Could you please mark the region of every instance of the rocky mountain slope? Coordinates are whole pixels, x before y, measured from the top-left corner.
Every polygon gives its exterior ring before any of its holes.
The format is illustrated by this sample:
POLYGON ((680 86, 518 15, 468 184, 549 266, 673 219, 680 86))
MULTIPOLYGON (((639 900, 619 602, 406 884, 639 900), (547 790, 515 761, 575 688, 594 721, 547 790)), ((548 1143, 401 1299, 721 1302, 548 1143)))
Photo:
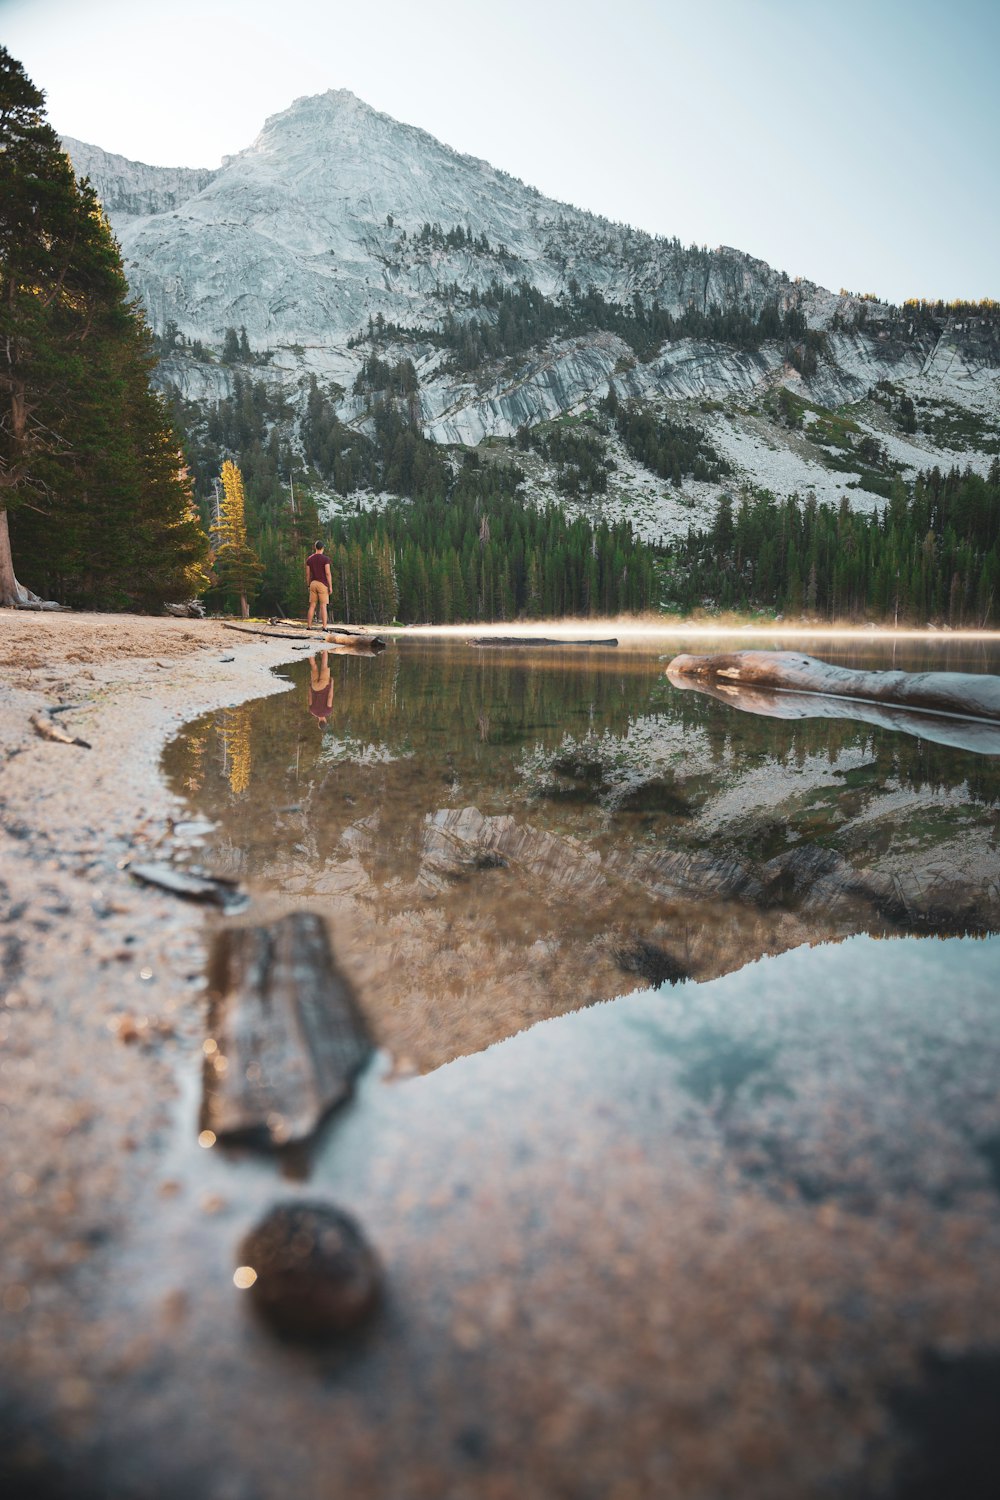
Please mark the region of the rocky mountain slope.
MULTIPOLYGON (((608 390, 696 428, 732 469, 731 483, 877 504, 887 479, 933 463, 987 466, 1000 443, 1000 323, 993 314, 904 312, 794 279, 737 250, 683 247, 547 199, 529 186, 371 108, 344 90, 303 98, 267 121, 256 141, 212 171, 147 167, 72 139, 64 142, 78 172, 92 177, 120 241, 127 272, 162 343, 162 379, 201 403, 229 392, 238 373, 279 385, 296 401, 313 374, 332 397, 341 420, 365 431, 371 420, 372 390, 355 388, 363 363, 374 351, 383 362, 412 361, 417 381, 413 410, 428 437, 454 445, 509 438, 520 428, 589 414, 608 390), (460 346, 464 329, 497 327, 503 293, 513 298, 499 348, 469 358, 460 346), (825 413, 855 403, 850 426, 831 447, 825 413), (221 361, 227 329, 245 330, 243 363, 221 361), (776 411, 773 394, 784 384, 809 405, 776 411), (901 430, 898 408, 902 399, 916 400, 918 421, 901 430), (867 458, 851 460, 867 435, 867 458)), ((606 492, 590 500, 609 514, 629 514, 649 537, 681 530, 720 488, 690 475, 658 476, 606 434, 612 468, 606 492)), ((551 465, 528 459, 528 492, 552 493, 551 465)))

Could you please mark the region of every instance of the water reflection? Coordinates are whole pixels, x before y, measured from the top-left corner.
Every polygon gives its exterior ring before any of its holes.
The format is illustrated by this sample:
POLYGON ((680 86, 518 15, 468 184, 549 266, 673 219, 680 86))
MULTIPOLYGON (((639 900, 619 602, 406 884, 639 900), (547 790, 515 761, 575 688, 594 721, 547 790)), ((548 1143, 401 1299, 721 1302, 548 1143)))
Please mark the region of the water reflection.
POLYGON ((1000 723, 972 718, 964 719, 948 714, 926 712, 852 698, 766 688, 714 680, 701 680, 679 673, 669 672, 670 681, 677 690, 703 693, 739 711, 766 717, 790 720, 812 718, 856 720, 944 745, 988 755, 1000 755, 1000 723))
POLYGON ((309 659, 310 679, 307 701, 308 710, 316 720, 320 728, 325 727, 332 711, 333 703, 333 686, 329 662, 329 653, 321 650, 309 659))
MULTIPOLYGON (((354 979, 376 1030, 395 1055, 423 1069, 482 1047, 535 1021, 644 984, 719 975, 767 953, 859 932, 980 932, 1000 929, 1000 773, 997 760, 877 723, 739 714, 707 695, 676 691, 663 674, 670 650, 567 651, 544 648, 510 655, 459 645, 405 641, 375 660, 345 656, 294 664, 287 672, 294 691, 198 721, 167 752, 168 773, 219 825, 212 853, 217 869, 249 880, 257 895, 254 920, 303 903, 328 913, 339 959, 354 979), (317 735, 316 694, 330 712, 317 735)), ((866 641, 836 644, 823 655, 847 666, 996 670, 983 643, 907 644, 894 652, 866 641)))

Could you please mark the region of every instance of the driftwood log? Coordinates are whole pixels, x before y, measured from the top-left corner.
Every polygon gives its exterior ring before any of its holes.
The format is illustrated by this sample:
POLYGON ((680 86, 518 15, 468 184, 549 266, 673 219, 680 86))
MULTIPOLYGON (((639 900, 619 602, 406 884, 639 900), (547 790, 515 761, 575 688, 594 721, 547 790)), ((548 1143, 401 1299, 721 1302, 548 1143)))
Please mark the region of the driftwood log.
POLYGON ((471 644, 482 647, 618 647, 618 638, 576 640, 570 639, 540 638, 530 637, 487 637, 474 639, 471 644))
POLYGON ((990 755, 1000 755, 1000 724, 988 720, 962 718, 948 714, 925 712, 856 699, 832 697, 828 695, 749 687, 714 680, 671 676, 672 685, 677 688, 711 697, 745 713, 786 720, 824 718, 859 722, 959 749, 990 755))
POLYGON ((301 641, 304 637, 319 649, 326 645, 355 650, 365 654, 376 654, 386 649, 386 642, 382 636, 338 627, 334 629, 326 628, 314 633, 302 628, 284 631, 224 623, 223 628, 246 634, 251 634, 272 639, 301 641))
POLYGON ((41 737, 54 742, 91 749, 90 743, 79 737, 68 734, 62 727, 39 713, 31 716, 30 721, 36 733, 41 737))
POLYGON ((220 1139, 258 1135, 276 1146, 304 1140, 314 1132, 326 1114, 352 1094, 354 1076, 370 1055, 372 1045, 348 984, 334 963, 324 921, 315 914, 296 912, 271 925, 226 929, 215 938, 210 965, 211 1013, 204 1074, 202 1126, 220 1139))
POLYGON ((163 608, 170 615, 181 618, 204 618, 206 614, 205 606, 199 600, 193 600, 185 603, 164 603, 163 608))
POLYGON ((752 688, 876 704, 924 713, 1000 723, 1000 676, 944 672, 865 671, 842 668, 796 652, 747 651, 706 656, 678 655, 668 664, 667 673, 673 682, 689 678, 739 690, 752 688))

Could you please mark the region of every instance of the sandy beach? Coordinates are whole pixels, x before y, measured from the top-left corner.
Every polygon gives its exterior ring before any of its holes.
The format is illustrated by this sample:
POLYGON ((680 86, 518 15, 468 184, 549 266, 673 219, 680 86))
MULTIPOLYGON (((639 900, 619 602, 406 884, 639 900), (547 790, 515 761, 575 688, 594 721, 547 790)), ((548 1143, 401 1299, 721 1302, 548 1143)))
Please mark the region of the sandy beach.
POLYGON ((91 1395, 85 1379, 65 1365, 65 1327, 73 1319, 81 1350, 104 1335, 89 1323, 84 1287, 105 1271, 140 1181, 152 1169, 162 1128, 175 1098, 178 1061, 200 1049, 203 1018, 191 997, 202 989, 204 915, 199 908, 136 886, 126 870, 131 858, 169 858, 180 808, 159 779, 159 759, 166 737, 194 713, 271 691, 270 666, 288 656, 279 643, 241 639, 214 622, 137 617, 0 612, 0 1001, 3 1085, 0 1106, 6 1169, 0 1176, 0 1221, 5 1225, 0 1300, 5 1311, 4 1382, 9 1394, 12 1370, 27 1401, 33 1389, 52 1393, 52 1417, 73 1427, 85 1419, 91 1395), (89 743, 90 749, 46 741, 33 728, 32 717, 72 703, 54 722, 89 743))

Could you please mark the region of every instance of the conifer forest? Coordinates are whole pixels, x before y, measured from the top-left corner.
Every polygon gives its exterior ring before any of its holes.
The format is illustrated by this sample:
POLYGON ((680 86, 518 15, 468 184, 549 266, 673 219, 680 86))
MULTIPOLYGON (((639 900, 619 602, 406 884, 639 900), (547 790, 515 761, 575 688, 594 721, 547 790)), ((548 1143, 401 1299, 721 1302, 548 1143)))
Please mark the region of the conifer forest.
POLYGON ((156 360, 150 329, 129 292, 118 248, 92 186, 76 179, 56 133, 45 119, 43 94, 4 48, 0 48, 0 493, 0 605, 18 601, 21 585, 60 602, 111 609, 158 607, 165 597, 189 596, 206 585, 207 542, 196 515, 179 439, 163 398, 150 383, 156 360))

